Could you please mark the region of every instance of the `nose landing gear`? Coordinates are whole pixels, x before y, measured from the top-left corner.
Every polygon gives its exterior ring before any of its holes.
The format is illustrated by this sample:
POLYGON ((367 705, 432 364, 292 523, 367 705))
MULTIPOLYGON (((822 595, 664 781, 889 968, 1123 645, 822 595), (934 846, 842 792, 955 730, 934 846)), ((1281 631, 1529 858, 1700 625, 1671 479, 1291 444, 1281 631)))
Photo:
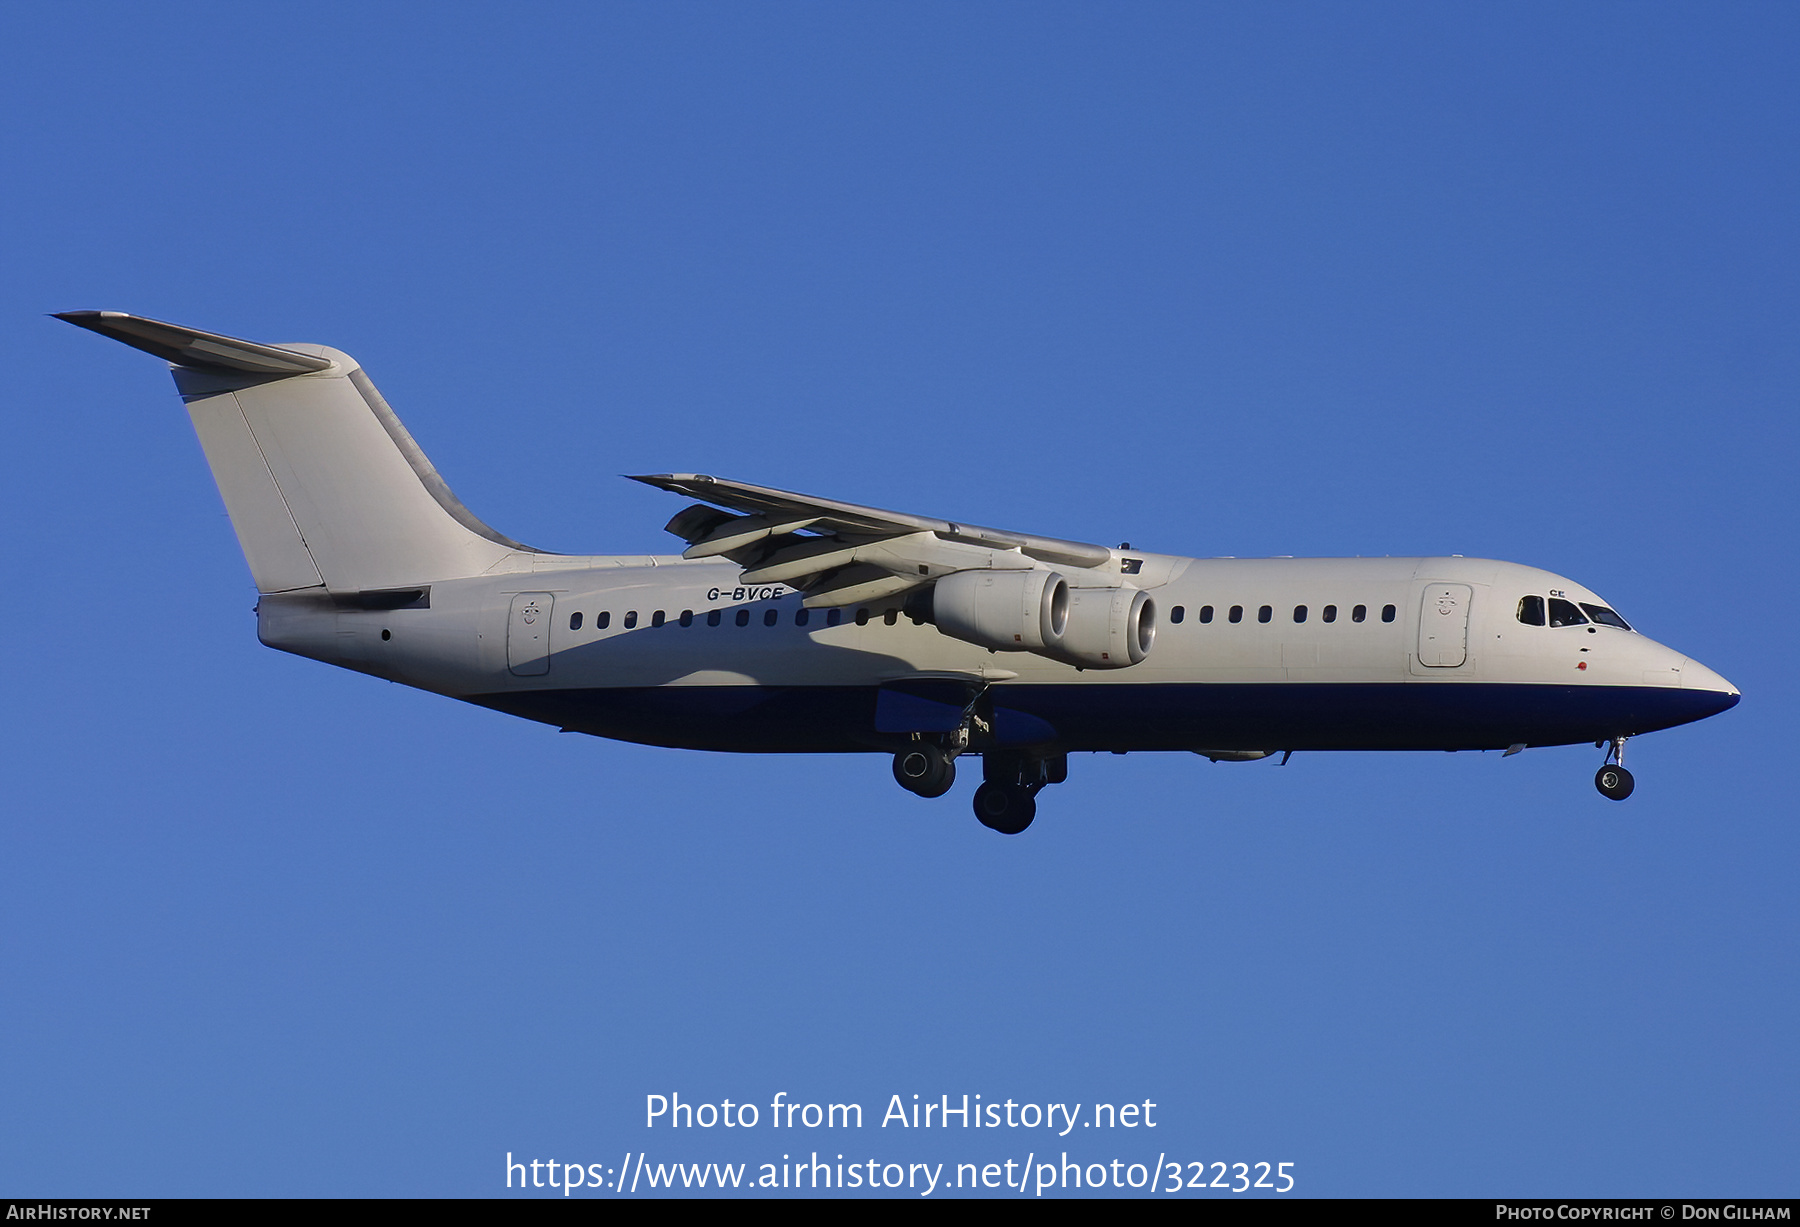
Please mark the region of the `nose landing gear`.
POLYGON ((1622 801, 1629 797, 1634 789, 1634 777, 1623 766, 1623 751, 1626 738, 1622 736, 1613 739, 1608 750, 1607 759, 1595 775, 1595 785, 1598 791, 1609 800, 1622 801))

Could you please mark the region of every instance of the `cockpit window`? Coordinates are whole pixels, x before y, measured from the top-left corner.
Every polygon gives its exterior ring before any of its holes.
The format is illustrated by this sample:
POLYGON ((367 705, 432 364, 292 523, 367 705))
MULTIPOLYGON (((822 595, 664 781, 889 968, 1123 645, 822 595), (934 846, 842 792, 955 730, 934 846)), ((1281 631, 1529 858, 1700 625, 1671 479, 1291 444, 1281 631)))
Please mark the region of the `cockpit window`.
POLYGON ((1525 625, 1538 626, 1545 626, 1545 606, 1543 597, 1536 595, 1526 595, 1519 602, 1517 612, 1517 620, 1525 625))
POLYGON ((1584 625, 1589 621, 1573 603, 1560 598, 1552 597, 1549 601, 1549 623, 1551 627, 1563 627, 1584 625))
POLYGON ((1632 629, 1616 612, 1609 608, 1604 606, 1582 602, 1581 607, 1595 623, 1620 629, 1628 630, 1632 629))

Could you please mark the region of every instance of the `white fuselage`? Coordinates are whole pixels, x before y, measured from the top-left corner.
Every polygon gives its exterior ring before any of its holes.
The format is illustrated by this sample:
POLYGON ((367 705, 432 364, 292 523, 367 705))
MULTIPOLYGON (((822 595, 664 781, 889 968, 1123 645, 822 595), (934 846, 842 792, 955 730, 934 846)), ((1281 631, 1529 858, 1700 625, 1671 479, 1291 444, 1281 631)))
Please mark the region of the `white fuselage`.
POLYGON ((428 608, 350 609, 323 596, 263 598, 258 626, 264 643, 418 687, 575 728, 636 740, 729 749, 881 749, 892 743, 892 730, 844 727, 881 687, 912 676, 953 675, 983 679, 1000 706, 1032 713, 1057 731, 1033 737, 1069 748, 1481 748, 1600 739, 1693 720, 1735 702, 1737 692, 1718 674, 1637 632, 1604 625, 1526 625, 1517 616, 1523 596, 1604 604, 1587 588, 1539 569, 1472 558, 1188 559, 1147 555, 1138 581, 1157 601, 1156 639, 1147 659, 1126 669, 1082 669, 1026 652, 996 652, 948 637, 888 602, 857 609, 803 611, 800 594, 777 584, 748 588, 735 564, 654 556, 604 558, 516 554, 508 571, 429 585, 428 608), (759 727, 759 693, 863 694, 819 705, 819 728, 810 731, 784 713, 781 735, 759 727), (631 728, 632 698, 648 691, 687 692, 650 701, 653 717, 631 728), (1070 687, 1088 694, 1091 714, 1063 714, 1070 687), (1233 705, 1245 713, 1249 742, 1230 718, 1233 705), (1549 705, 1535 721, 1520 705, 1549 705), (1358 728, 1380 712, 1389 726, 1358 728))

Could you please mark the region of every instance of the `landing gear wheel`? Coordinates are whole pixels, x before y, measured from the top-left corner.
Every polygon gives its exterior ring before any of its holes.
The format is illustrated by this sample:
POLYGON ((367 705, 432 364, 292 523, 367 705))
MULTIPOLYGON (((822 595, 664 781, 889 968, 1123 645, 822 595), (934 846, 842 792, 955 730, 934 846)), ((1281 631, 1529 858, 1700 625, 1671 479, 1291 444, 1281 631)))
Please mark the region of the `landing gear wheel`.
POLYGON ((902 787, 924 798, 936 798, 948 792, 955 783, 955 764, 938 746, 922 743, 907 748, 896 754, 893 763, 894 778, 902 787))
POLYGON ((1602 795, 1613 801, 1623 801, 1631 795, 1634 789, 1634 780, 1630 772, 1621 766, 1608 764, 1599 769, 1595 777, 1595 786, 1602 795))
POLYGON ((1027 829, 1035 817, 1036 805, 1032 791, 1020 785, 1004 785, 991 783, 983 783, 975 792, 974 807, 977 818, 985 826, 1002 834, 1015 835, 1027 829))

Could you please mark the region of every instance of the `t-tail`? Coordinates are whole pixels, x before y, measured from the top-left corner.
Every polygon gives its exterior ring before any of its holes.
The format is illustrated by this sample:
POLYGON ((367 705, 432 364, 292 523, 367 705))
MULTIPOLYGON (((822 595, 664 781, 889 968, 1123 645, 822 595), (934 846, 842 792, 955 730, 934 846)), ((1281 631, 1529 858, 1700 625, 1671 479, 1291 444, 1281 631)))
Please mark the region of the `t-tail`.
POLYGON ((355 360, 338 350, 318 345, 264 345, 117 312, 80 311, 56 314, 58 318, 168 360, 260 594, 322 589, 336 596, 371 593, 480 574, 516 551, 539 552, 505 537, 478 519, 457 499, 355 360))

